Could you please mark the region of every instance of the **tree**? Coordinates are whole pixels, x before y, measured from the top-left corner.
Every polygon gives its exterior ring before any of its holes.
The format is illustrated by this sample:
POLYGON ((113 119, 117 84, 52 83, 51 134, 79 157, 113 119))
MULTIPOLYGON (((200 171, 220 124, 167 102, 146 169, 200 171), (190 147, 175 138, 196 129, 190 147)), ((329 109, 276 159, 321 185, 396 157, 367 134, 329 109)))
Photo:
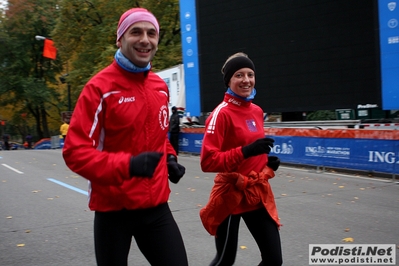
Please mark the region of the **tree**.
POLYGON ((0 19, 0 107, 9 109, 13 115, 6 117, 10 124, 20 125, 20 115, 27 113, 23 121, 28 126, 35 124, 38 138, 51 136, 51 132, 58 132, 61 111, 66 110, 67 106, 66 86, 61 84, 59 78, 62 74, 71 89, 72 108, 83 87, 92 76, 112 62, 116 49, 116 29, 121 14, 132 7, 143 7, 148 9, 158 18, 160 25, 160 43, 158 52, 152 63, 154 72, 182 63, 180 29, 179 6, 179 0, 144 0, 140 1, 120 0, 8 0, 8 8, 0 19), (34 35, 40 35, 52 39, 57 49, 57 56, 56 60, 47 59, 42 56, 43 42, 35 40, 34 35))
POLYGON ((112 62, 115 53, 117 49, 116 44, 116 31, 118 22, 121 14, 130 8, 135 7, 143 7, 148 9, 158 18, 160 25, 160 42, 159 49, 152 63, 154 71, 160 70, 182 63, 181 46, 179 9, 178 0, 169 0, 163 1, 151 0, 135 1, 133 5, 131 0, 95 0, 91 1, 79 0, 64 0, 60 6, 60 15, 58 19, 54 30, 52 34, 56 45, 59 50, 60 57, 65 61, 69 61, 69 73, 67 80, 71 84, 73 103, 77 99, 83 87, 92 76, 112 62))
POLYGON ((316 111, 308 113, 307 118, 308 121, 313 121, 330 120, 336 120, 336 116, 335 111, 331 110, 318 110, 320 111, 316 111))
POLYGON ((36 121, 36 132, 39 138, 50 137, 50 132, 48 126, 48 121, 49 111, 59 99, 59 95, 55 88, 56 82, 55 76, 60 70, 58 63, 42 57, 43 43, 35 40, 35 35, 39 35, 48 36, 54 25, 58 13, 57 6, 58 0, 8 0, 8 9, 5 14, 1 19, 1 42, 2 48, 0 54, 0 94, 2 95, 0 99, 0 106, 7 106, 12 109, 13 113, 17 115, 12 118, 17 125, 20 114, 29 113, 36 121))

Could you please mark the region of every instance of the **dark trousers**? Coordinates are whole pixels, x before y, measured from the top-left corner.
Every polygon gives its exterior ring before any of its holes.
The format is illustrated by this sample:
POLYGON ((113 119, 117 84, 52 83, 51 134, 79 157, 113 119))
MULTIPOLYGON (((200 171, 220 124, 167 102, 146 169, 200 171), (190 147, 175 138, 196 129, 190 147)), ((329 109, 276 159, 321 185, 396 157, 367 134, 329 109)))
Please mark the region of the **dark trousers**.
POLYGON ((139 210, 125 210, 110 212, 95 212, 94 225, 94 231, 95 249, 97 265, 102 266, 128 266, 128 256, 133 236, 140 250, 151 265, 156 266, 188 266, 188 261, 186 252, 181 234, 167 203, 152 208, 139 210))
POLYGON ((282 265, 282 256, 280 236, 277 225, 264 208, 238 215, 231 215, 218 227, 215 239, 217 254, 209 266, 230 266, 234 264, 237 251, 239 227, 241 216, 255 240, 261 253, 262 259, 261 263, 258 265, 277 266, 282 265))
POLYGON ((175 133, 172 133, 171 131, 170 136, 170 142, 174 149, 175 149, 177 155, 179 152, 179 144, 178 146, 179 138, 179 132, 175 133))

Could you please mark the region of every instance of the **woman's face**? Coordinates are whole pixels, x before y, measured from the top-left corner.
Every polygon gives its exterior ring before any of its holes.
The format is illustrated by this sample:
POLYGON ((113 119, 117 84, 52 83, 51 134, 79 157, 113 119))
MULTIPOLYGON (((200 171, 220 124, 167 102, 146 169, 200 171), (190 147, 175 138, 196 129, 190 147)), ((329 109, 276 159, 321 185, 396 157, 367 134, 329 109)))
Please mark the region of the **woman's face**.
POLYGON ((229 85, 230 89, 236 94, 244 98, 250 96, 253 89, 255 85, 255 74, 253 70, 249 68, 241 68, 234 73, 230 80, 229 85))

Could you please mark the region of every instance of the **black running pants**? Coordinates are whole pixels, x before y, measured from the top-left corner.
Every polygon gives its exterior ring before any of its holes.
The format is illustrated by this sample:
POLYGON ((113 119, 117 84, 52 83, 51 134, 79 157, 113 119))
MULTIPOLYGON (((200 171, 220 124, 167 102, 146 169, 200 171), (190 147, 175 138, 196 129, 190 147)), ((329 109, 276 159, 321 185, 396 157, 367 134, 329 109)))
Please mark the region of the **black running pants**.
POLYGON ((126 210, 107 212, 95 212, 94 225, 94 235, 96 260, 99 266, 128 266, 128 256, 133 236, 141 252, 152 266, 188 266, 188 260, 182 237, 179 229, 166 202, 156 207, 142 210, 126 210))
POLYGON ((217 252, 216 256, 209 266, 230 266, 234 264, 237 252, 239 227, 241 217, 242 217, 258 246, 261 253, 262 259, 261 263, 258 265, 277 266, 282 265, 282 256, 280 236, 277 225, 265 209, 260 209, 238 215, 231 215, 224 220, 217 230, 215 240, 217 252))

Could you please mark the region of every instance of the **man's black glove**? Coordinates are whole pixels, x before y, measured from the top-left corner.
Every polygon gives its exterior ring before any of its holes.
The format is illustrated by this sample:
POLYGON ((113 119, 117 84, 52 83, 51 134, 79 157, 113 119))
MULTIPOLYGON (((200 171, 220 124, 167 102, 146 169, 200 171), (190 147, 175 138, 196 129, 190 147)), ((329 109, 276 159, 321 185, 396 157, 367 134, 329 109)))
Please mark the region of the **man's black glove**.
POLYGON ((270 156, 269 155, 268 160, 267 166, 274 170, 275 171, 279 168, 280 162, 279 158, 276 156, 270 156))
POLYGON ((176 157, 172 155, 168 155, 167 163, 168 169, 168 174, 169 180, 173 183, 177 184, 178 183, 180 179, 185 173, 185 167, 177 163, 177 161, 176 157))
POLYGON ((153 177, 154 172, 163 154, 164 153, 154 152, 143 152, 136 156, 131 156, 130 161, 129 172, 131 177, 135 176, 142 177, 153 177))
POLYGON ((263 138, 257 140, 250 144, 242 147, 242 152, 245 159, 249 157, 258 155, 263 154, 269 154, 273 146, 274 140, 270 138, 263 138))

